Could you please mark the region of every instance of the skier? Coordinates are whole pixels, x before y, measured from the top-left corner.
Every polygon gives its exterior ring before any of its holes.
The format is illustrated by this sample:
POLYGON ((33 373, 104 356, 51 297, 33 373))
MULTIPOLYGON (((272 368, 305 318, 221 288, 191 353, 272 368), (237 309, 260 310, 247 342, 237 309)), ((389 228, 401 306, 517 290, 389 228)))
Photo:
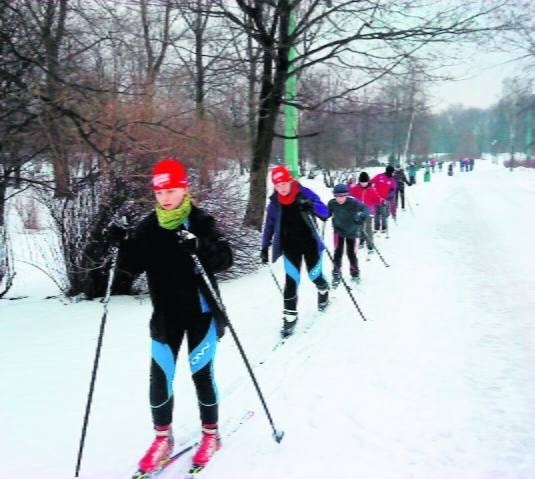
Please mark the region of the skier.
POLYGON ((128 253, 123 267, 132 274, 146 273, 153 309, 150 326, 152 358, 150 369, 150 402, 155 438, 143 457, 139 460, 137 477, 157 471, 168 461, 173 449, 172 421, 173 407, 173 383, 178 352, 185 336, 188 342, 189 363, 199 405, 202 433, 198 448, 193 457, 193 466, 204 466, 220 447, 218 428, 218 400, 213 368, 217 342, 224 330, 223 318, 219 315, 215 300, 195 269, 191 254, 198 257, 210 278, 213 286, 217 288, 213 274, 229 268, 232 263, 232 252, 228 243, 217 229, 213 218, 193 204, 189 191, 187 173, 182 163, 172 157, 160 161, 153 167, 152 186, 156 201, 155 210, 144 218, 129 237, 124 239, 126 232, 115 223, 109 233, 128 253))
POLYGON ((262 240, 261 258, 264 265, 269 262, 269 246, 272 245, 272 252, 271 261, 275 262, 282 254, 286 273, 283 300, 283 324, 280 335, 285 338, 293 334, 298 317, 297 312, 297 288, 299 283, 301 264, 304 259, 310 278, 317 288, 318 292, 318 310, 324 310, 328 303, 328 284, 322 273, 322 253, 324 246, 310 223, 315 215, 324 221, 329 217, 328 207, 320 200, 318 195, 295 180, 284 164, 272 168, 271 177, 275 190, 271 196, 267 207, 262 240))
POLYGON ((453 176, 453 166, 454 166, 453 162, 450 162, 448 165, 447 172, 448 176, 453 176))
POLYGON ((414 162, 410 162, 407 171, 408 171, 409 179, 409 180, 411 184, 412 185, 416 184, 416 173, 418 169, 414 162))
POLYGON ((396 219, 396 210, 395 197, 397 186, 397 184, 393 177, 394 167, 389 164, 386 168, 384 173, 377 174, 371 181, 382 199, 381 205, 376 208, 375 221, 375 231, 381 230, 383 233, 388 234, 388 224, 387 220, 390 213, 391 213, 394 220, 396 219))
POLYGON ((327 205, 332 218, 335 251, 334 252, 332 280, 333 288, 339 284, 341 277, 341 269, 342 257, 345 246, 350 265, 350 276, 357 281, 360 277, 360 273, 356 251, 357 246, 356 242, 365 219, 369 217, 369 208, 363 203, 349 196, 349 190, 346 184, 337 184, 333 190, 334 198, 329 201, 327 205))
POLYGON ((393 172, 393 177, 396 181, 397 186, 395 198, 396 209, 401 198, 401 209, 404 210, 405 208, 405 202, 404 185, 406 184, 411 187, 411 183, 409 182, 401 165, 397 165, 394 174, 393 172))
POLYGON ((430 168, 429 163, 426 163, 425 165, 425 169, 423 177, 423 181, 426 182, 430 182, 431 178, 431 172, 430 168))
POLYGON ((349 191, 350 195, 354 198, 365 204, 369 209, 370 215, 366 218, 362 229, 361 230, 361 243, 365 240, 369 255, 373 252, 374 245, 373 240, 373 235, 372 220, 381 204, 382 200, 377 191, 370 182, 369 174, 363 170, 358 177, 358 184, 350 186, 349 191))

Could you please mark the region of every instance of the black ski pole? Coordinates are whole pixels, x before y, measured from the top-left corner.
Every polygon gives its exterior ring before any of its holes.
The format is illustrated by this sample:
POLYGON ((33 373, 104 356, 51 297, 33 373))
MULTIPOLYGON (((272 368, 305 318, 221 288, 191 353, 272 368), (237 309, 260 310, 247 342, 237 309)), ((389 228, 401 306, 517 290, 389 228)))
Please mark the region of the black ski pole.
POLYGON ((108 306, 111 294, 111 290, 117 266, 119 247, 113 246, 111 252, 111 264, 109 272, 108 282, 105 296, 103 300, 104 310, 101 320, 99 333, 90 383, 85 412, 82 429, 80 442, 76 466, 75 477, 79 477, 81 462, 87 429, 92 400, 98 367, 103 340, 104 332, 108 311, 108 306))
MULTIPOLYGON (((273 433, 273 437, 276 442, 280 443, 284 435, 284 431, 276 429, 271 415, 265 400, 251 366, 239 339, 229 319, 222 301, 212 284, 203 266, 198 257, 195 253, 189 253, 194 263, 196 271, 201 277, 210 294, 213 301, 227 324, 248 371, 267 417, 271 426, 273 433)), ((178 232, 179 237, 182 237, 183 232, 178 232)))
POLYGON ((267 264, 270 271, 272 277, 278 289, 283 296, 283 293, 284 295, 283 290, 278 280, 277 279, 275 274, 270 264, 269 263, 267 264))
MULTIPOLYGON (((385 260, 378 249, 375 244, 375 241, 373 241, 373 248, 376 252, 383 263, 387 268, 391 266, 385 261, 385 260)), ((368 244, 370 244, 369 237, 367 233, 363 230, 362 232, 364 235, 368 244)))
MULTIPOLYGON (((310 213, 304 211, 304 218, 308 225, 315 234, 327 253, 334 267, 335 266, 334 259, 331 253, 320 237, 319 234, 318 228, 313 218, 310 213)), ((340 277, 341 281, 361 317, 365 322, 367 319, 364 315, 352 293, 350 288, 347 283, 341 275, 340 277)))

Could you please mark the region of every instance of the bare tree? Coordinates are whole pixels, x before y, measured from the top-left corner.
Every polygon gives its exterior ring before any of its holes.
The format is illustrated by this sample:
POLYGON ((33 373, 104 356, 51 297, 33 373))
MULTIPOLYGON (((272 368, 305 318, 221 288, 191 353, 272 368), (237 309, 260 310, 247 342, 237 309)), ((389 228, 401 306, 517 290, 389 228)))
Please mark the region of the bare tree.
MULTIPOLYGON (((291 67, 299 75, 302 71, 321 65, 354 68, 359 74, 352 86, 339 94, 345 94, 363 87, 392 71, 408 57, 415 54, 427 44, 450 41, 454 38, 486 27, 477 22, 488 14, 489 10, 473 9, 475 4, 454 8, 436 8, 419 9, 419 16, 412 16, 413 9, 421 7, 420 2, 374 1, 360 1, 326 2, 315 0, 281 0, 270 2, 238 0, 237 5, 250 22, 246 21, 222 0, 213 1, 220 12, 251 36, 262 50, 261 85, 258 102, 258 119, 255 138, 255 146, 251 164, 251 178, 245 224, 260 229, 264 212, 266 193, 266 175, 272 149, 273 140, 276 135, 275 126, 280 107, 284 102, 284 87, 291 67), (292 34, 288 32, 289 19, 292 12, 297 13, 297 25, 292 34), (289 48, 293 46, 297 48, 298 54, 291 65, 288 59, 289 48)), ((317 98, 316 103, 324 100, 317 98)))

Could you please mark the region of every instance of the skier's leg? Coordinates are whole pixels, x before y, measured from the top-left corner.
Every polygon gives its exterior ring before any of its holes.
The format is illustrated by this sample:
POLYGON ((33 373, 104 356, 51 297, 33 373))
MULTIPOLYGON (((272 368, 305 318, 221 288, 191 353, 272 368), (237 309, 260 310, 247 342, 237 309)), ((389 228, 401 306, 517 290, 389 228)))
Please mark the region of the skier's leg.
POLYGON ((286 274, 285 279, 285 284, 283 296, 284 305, 283 316, 283 326, 281 332, 282 337, 287 337, 293 333, 297 319, 297 291, 300 280, 300 271, 302 259, 302 254, 299 252, 285 251, 283 256, 284 260, 284 265, 286 274))
POLYGON ((180 329, 172 344, 168 344, 157 339, 152 338, 151 349, 152 355, 150 373, 150 403, 152 412, 153 422, 154 426, 165 426, 170 425, 172 421, 173 399, 173 385, 177 355, 184 333, 184 329, 180 329))
POLYGON ((343 252, 344 248, 344 238, 339 235, 336 231, 334 234, 334 244, 335 248, 333 258, 333 274, 339 274, 341 269, 341 265, 343 252))
POLYGON ((173 384, 177 354, 185 331, 181 329, 175 333, 172 344, 168 344, 162 339, 167 335, 163 334, 153 334, 151 347, 152 353, 150 372, 150 402, 155 432, 155 438, 144 455, 139 462, 138 466, 140 471, 149 472, 156 470, 165 462, 171 453, 174 445, 171 426, 173 409, 173 384))
POLYGON ((309 277, 316 286, 318 290, 318 307, 321 311, 328 305, 328 293, 329 287, 322 270, 322 256, 315 245, 305 249, 304 257, 309 276, 309 277))
POLYGON ((365 221, 364 227, 365 229, 366 236, 366 240, 368 252, 373 251, 374 245, 373 238, 372 217, 368 217, 365 221))
POLYGON ((217 325, 210 312, 203 312, 195 321, 190 323, 187 334, 189 351, 189 362, 193 380, 195 387, 199 406, 202 429, 201 441, 192 461, 195 466, 204 466, 220 447, 220 440, 218 432, 218 402, 217 391, 213 371, 213 367, 217 344, 217 325))
POLYGON ((356 250, 357 246, 356 243, 356 239, 350 238, 346 238, 346 242, 347 254, 349 260, 350 266, 350 275, 355 278, 359 276, 359 270, 356 250))

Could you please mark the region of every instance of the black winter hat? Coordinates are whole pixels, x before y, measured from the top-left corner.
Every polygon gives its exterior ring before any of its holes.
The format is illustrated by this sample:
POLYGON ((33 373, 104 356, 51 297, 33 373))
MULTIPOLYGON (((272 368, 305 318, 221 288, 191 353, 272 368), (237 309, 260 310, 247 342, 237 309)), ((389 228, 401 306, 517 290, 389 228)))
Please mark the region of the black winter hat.
POLYGON ((386 173, 388 173, 392 174, 394 171, 394 167, 392 165, 388 165, 386 168, 386 173))
POLYGON ((370 179, 368 174, 367 173, 363 171, 364 172, 361 172, 359 176, 358 181, 363 183, 365 182, 369 182, 370 179))

